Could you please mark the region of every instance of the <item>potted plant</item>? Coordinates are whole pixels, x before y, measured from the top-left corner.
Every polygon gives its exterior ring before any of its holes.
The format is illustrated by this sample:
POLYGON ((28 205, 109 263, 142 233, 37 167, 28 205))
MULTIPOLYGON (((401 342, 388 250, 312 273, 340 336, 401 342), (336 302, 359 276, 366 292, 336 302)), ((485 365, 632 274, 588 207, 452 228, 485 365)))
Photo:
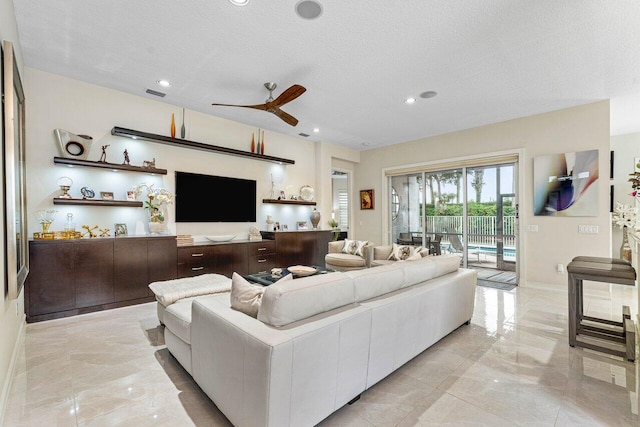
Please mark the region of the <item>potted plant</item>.
POLYGON ((336 220, 332 218, 332 219, 328 221, 328 225, 332 228, 334 236, 333 235, 333 240, 336 241, 338 240, 339 235, 340 231, 338 228, 339 224, 336 220))

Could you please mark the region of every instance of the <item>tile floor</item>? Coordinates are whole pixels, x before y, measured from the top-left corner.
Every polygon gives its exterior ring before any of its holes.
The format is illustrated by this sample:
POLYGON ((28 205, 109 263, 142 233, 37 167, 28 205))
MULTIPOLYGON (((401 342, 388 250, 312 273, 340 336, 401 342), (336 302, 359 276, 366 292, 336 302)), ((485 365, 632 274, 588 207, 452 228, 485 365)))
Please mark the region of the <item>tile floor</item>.
MULTIPOLYGON (((640 365, 586 350, 569 348, 567 338, 567 303, 566 286, 531 285, 510 291, 477 287, 475 312, 471 325, 462 327, 364 393, 359 401, 338 411, 320 424, 326 426, 502 425, 577 426, 640 426, 637 391, 640 365)), ((224 426, 230 424, 166 350, 153 303, 110 311, 28 325, 16 370, 4 420, 4 426, 224 426)), ((614 286, 611 292, 587 292, 585 306, 588 314, 602 317, 619 315, 620 301, 637 301, 637 290, 614 286)), ((631 303, 633 312, 637 314, 637 303, 631 303)))

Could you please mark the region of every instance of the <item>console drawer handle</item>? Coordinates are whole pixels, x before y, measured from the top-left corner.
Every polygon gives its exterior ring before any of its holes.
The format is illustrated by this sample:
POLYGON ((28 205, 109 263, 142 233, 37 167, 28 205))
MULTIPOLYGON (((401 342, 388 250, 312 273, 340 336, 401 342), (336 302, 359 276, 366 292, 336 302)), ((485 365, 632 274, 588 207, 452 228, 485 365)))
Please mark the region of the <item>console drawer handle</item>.
POLYGON ((258 248, 258 251, 265 251, 268 249, 265 247, 261 248, 258 248))
POLYGON ((200 257, 204 255, 203 253, 195 253, 190 255, 193 257, 200 257))
POLYGON ((258 259, 258 263, 262 263, 268 261, 265 259, 258 259))
POLYGON ((198 271, 204 269, 204 267, 200 266, 202 267, 193 267, 191 268, 193 272, 194 271, 198 271))

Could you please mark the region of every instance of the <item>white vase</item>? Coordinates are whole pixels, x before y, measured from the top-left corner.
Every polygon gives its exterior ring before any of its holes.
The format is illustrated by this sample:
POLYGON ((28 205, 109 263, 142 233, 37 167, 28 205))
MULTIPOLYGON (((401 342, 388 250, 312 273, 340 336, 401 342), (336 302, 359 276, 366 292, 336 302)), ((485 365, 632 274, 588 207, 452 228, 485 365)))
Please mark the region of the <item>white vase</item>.
POLYGON ((314 208, 310 215, 310 220, 312 224, 313 228, 313 229, 317 229, 320 221, 321 216, 320 212, 319 212, 314 208))

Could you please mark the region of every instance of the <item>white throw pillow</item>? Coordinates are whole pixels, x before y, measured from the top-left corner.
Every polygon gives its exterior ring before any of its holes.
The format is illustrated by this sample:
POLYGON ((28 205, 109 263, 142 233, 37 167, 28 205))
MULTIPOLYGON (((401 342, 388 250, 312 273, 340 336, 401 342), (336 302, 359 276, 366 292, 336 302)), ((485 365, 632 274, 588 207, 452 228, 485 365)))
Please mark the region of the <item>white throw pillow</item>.
MULTIPOLYGON (((232 276, 231 293, 230 295, 231 307, 232 308, 257 319, 257 314, 261 304, 263 295, 266 287, 250 283, 240 275, 234 272, 232 276)), ((292 274, 287 274, 274 283, 277 283, 294 279, 292 274)))
POLYGON ((348 254, 355 255, 364 256, 363 249, 364 251, 364 246, 368 244, 368 241, 364 241, 345 239, 344 248, 343 246, 342 252, 348 254))
POLYGON ((417 251, 412 255, 407 258, 406 261, 420 260, 423 257, 420 251, 417 251))
POLYGON ((406 260, 417 253, 419 254, 423 247, 418 247, 406 245, 400 245, 396 243, 393 243, 393 248, 391 253, 388 258, 389 260, 393 260, 397 261, 406 260))
POLYGON ((230 293, 231 308, 246 314, 257 319, 258 310, 261 304, 263 294, 266 288, 263 286, 252 284, 238 274, 234 272, 232 276, 231 295, 230 293))

